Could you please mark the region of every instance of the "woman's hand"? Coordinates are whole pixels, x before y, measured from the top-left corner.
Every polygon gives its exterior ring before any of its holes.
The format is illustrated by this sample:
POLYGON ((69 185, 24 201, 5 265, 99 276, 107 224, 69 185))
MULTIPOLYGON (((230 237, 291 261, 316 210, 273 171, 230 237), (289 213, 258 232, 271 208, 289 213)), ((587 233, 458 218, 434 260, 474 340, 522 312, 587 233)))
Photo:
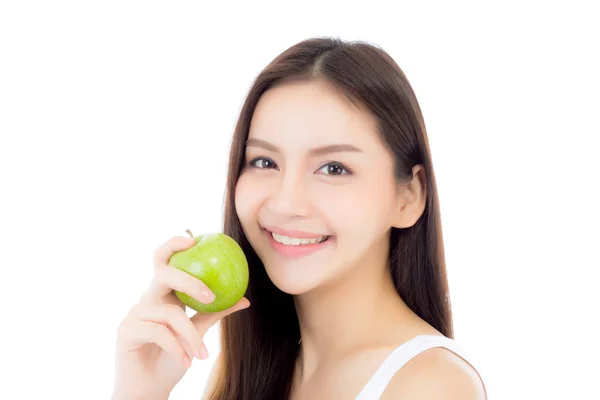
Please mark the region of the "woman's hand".
POLYGON ((113 400, 122 399, 167 399, 172 389, 181 379, 191 364, 191 356, 204 360, 209 356, 203 340, 206 331, 224 317, 235 312, 249 307, 250 303, 246 298, 242 298, 237 304, 226 310, 216 313, 196 313, 191 319, 185 314, 185 307, 175 295, 173 290, 183 292, 203 303, 211 303, 214 299, 214 295, 202 281, 167 264, 174 252, 192 247, 195 243, 195 239, 177 236, 172 238, 155 250, 153 259, 155 271, 154 279, 139 303, 133 306, 126 317, 119 325, 117 340, 115 382, 113 400))

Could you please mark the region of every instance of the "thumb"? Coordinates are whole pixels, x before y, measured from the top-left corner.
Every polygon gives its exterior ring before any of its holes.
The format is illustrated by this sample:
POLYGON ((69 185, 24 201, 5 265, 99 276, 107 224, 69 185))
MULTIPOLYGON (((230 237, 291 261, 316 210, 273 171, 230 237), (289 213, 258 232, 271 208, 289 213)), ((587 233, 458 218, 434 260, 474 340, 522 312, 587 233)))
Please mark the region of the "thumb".
POLYGON ((250 304, 249 300, 244 296, 240 301, 231 307, 222 311, 217 312, 213 313, 203 313, 199 312, 194 315, 190 319, 198 328, 203 327, 207 330, 213 325, 225 317, 238 311, 248 308, 250 304))

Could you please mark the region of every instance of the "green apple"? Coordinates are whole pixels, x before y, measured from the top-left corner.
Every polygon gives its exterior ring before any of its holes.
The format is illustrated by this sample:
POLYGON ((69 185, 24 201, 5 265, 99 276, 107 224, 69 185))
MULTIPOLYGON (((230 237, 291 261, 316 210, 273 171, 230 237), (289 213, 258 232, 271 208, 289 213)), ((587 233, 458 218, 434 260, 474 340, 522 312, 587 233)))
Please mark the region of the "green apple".
POLYGON ((243 251, 236 241, 229 236, 222 233, 214 233, 195 236, 189 230, 185 231, 196 241, 195 245, 187 249, 173 253, 168 264, 185 272, 204 282, 217 298, 211 304, 204 304, 185 293, 175 291, 176 296, 185 305, 199 312, 218 312, 234 306, 244 295, 248 287, 249 273, 247 260, 243 251))

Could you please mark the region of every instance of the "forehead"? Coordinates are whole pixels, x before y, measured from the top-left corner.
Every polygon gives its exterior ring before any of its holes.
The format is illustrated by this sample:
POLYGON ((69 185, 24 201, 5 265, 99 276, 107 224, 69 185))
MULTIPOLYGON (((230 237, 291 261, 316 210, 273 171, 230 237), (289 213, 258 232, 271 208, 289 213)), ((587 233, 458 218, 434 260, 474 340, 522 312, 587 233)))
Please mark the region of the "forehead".
POLYGON ((267 140, 275 144, 298 146, 316 146, 320 144, 331 144, 332 142, 362 144, 364 146, 373 145, 377 142, 376 127, 376 122, 372 115, 358 108, 345 96, 328 83, 321 80, 285 83, 271 89, 264 93, 258 103, 251 121, 249 137, 267 140))

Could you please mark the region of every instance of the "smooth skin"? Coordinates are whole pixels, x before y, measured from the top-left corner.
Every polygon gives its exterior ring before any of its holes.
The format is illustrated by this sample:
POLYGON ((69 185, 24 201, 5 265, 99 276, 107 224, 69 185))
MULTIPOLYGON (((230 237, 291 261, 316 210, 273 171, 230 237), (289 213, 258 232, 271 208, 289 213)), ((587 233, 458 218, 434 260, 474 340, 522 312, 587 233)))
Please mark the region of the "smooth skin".
MULTIPOLYGON (((246 163, 236 185, 235 204, 245 235, 261 259, 272 282, 281 290, 294 296, 302 339, 293 379, 291 400, 354 399, 391 351, 419 334, 442 335, 411 310, 398 295, 389 272, 388 257, 391 227, 406 228, 414 225, 424 211, 427 197, 423 165, 414 165, 412 182, 397 183, 393 175, 393 158, 377 136, 376 123, 372 116, 357 108, 324 81, 292 83, 273 88, 261 97, 252 119, 246 151, 246 163), (293 260, 276 253, 270 245, 264 226, 333 236, 328 246, 321 251, 293 260), (330 145, 345 144, 331 151, 330 145), (348 144, 358 150, 348 151, 348 144)), ((186 371, 184 345, 187 341, 191 351, 200 351, 205 330, 224 316, 248 306, 247 298, 220 315, 197 315, 188 320, 171 289, 181 290, 201 299, 204 286, 200 281, 167 268, 166 263, 172 253, 192 245, 192 239, 174 238, 158 250, 155 256, 156 278, 148 292, 121 325, 119 335, 116 399, 165 399, 186 371), (165 328, 169 324, 177 334, 171 335, 165 328), (184 339, 175 341, 178 333, 184 339)), ((435 348, 418 355, 394 375, 383 396, 383 400, 410 399, 485 400, 483 385, 476 371, 463 359, 445 348, 435 348)), ((204 392, 205 400, 213 389, 218 365, 215 365, 204 392)))
MULTIPOLYGON (((246 150, 246 163, 237 183, 235 197, 236 209, 245 234, 264 264, 270 279, 280 290, 294 295, 302 339, 292 387, 291 400, 354 399, 390 352, 399 345, 421 334, 442 335, 412 311, 398 295, 389 272, 389 238, 392 227, 406 228, 414 225, 425 209, 427 194, 423 165, 414 165, 412 181, 399 183, 394 179, 394 157, 379 138, 376 121, 372 115, 357 107, 325 80, 315 80, 310 82, 291 82, 271 89, 261 97, 252 118, 246 150), (303 231, 317 236, 332 235, 330 243, 321 250, 301 258, 290 259, 273 250, 265 227, 303 231)), ((396 374, 387 388, 383 398, 480 400, 484 398, 483 386, 473 368, 458 356, 446 349, 431 349, 418 356, 396 374)))
POLYGON ((116 368, 113 400, 133 400, 137 399, 160 400, 168 399, 170 393, 174 387, 182 378, 191 364, 191 357, 205 359, 209 356, 203 338, 208 329, 224 317, 250 306, 249 300, 243 298, 234 306, 221 312, 208 314, 197 313, 190 319, 185 312, 185 307, 175 295, 173 290, 182 291, 202 302, 208 304, 214 299, 214 295, 202 281, 167 264, 174 252, 187 249, 195 245, 195 240, 189 237, 175 236, 156 249, 153 256, 155 275, 148 289, 143 295, 139 303, 133 306, 118 327, 116 354, 116 368))

